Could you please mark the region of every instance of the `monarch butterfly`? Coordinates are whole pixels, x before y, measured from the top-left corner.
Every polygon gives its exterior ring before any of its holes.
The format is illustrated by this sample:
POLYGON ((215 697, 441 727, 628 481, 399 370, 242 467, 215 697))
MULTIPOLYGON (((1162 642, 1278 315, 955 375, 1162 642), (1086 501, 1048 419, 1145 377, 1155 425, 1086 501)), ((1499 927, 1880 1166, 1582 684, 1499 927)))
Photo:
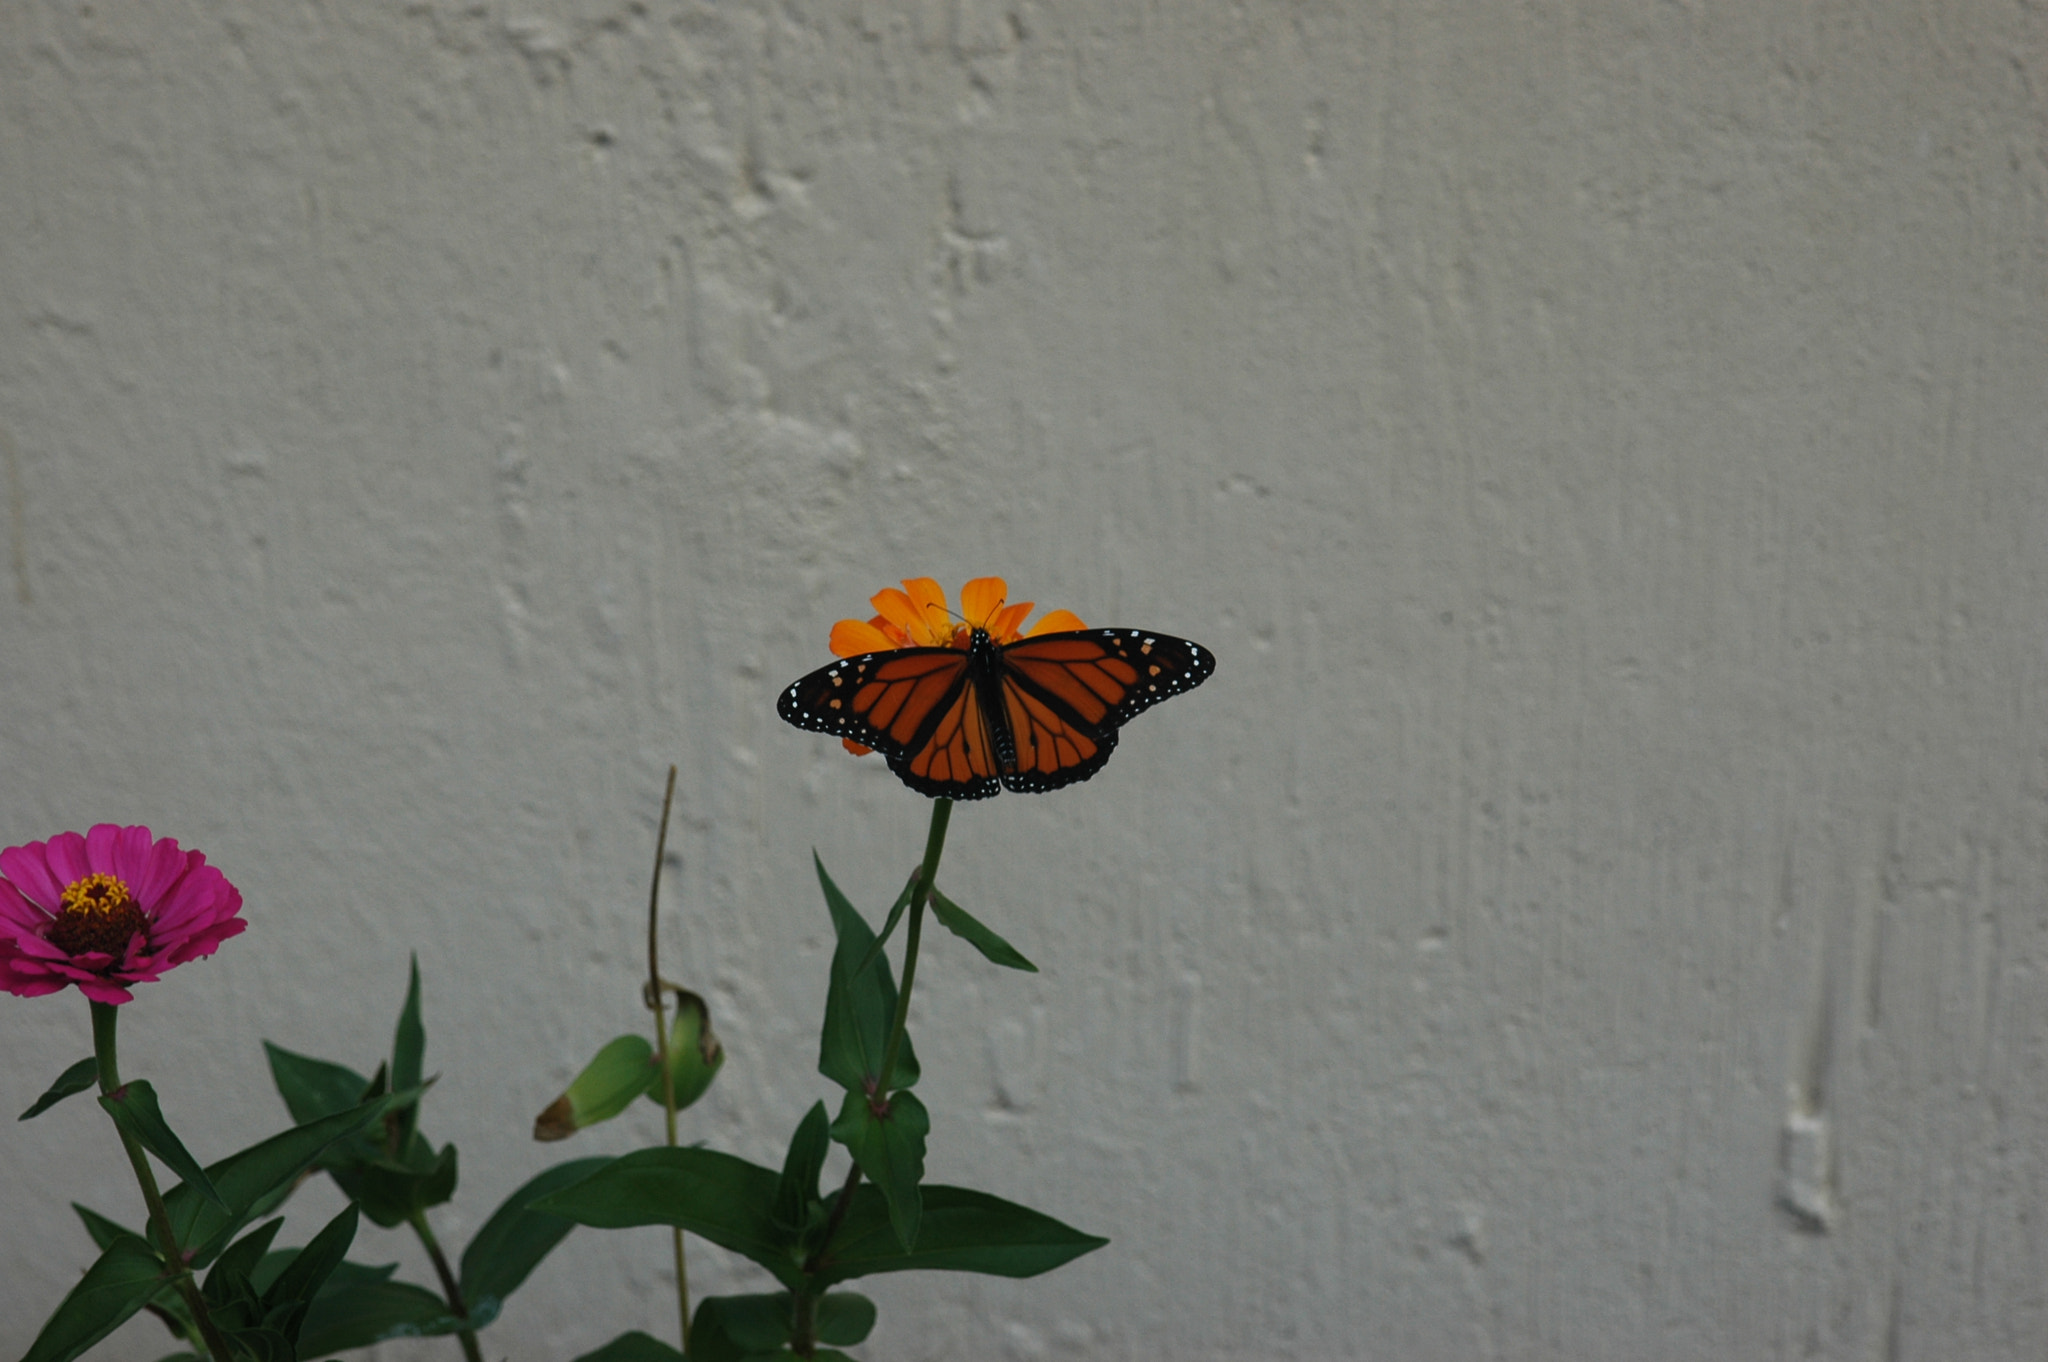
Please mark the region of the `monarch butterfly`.
POLYGON ((1107 762, 1122 725, 1154 704, 1201 684, 1213 672, 1213 655, 1194 642, 1135 629, 1097 628, 1034 635, 998 644, 986 628, 972 627, 966 647, 906 647, 845 658, 795 681, 779 698, 778 714, 795 727, 839 736, 883 753, 892 771, 916 792, 935 797, 981 800, 1000 792, 1049 792, 1089 778, 1107 762))

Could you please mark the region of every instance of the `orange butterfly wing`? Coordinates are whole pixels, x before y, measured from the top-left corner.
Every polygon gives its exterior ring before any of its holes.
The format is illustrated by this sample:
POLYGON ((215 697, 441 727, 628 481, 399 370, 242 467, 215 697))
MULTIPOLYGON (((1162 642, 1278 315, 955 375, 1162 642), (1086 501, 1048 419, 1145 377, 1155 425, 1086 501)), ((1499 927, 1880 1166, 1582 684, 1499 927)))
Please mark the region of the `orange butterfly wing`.
POLYGON ((970 652, 951 648, 907 648, 850 657, 812 673, 787 688, 777 703, 781 718, 798 727, 842 737, 882 752, 892 768, 911 787, 936 798, 977 799, 994 795, 1000 788, 994 752, 976 688, 970 683, 970 652))
POLYGON ((777 703, 780 716, 797 727, 836 735, 882 752, 898 776, 919 792, 936 797, 979 800, 1006 788, 1016 792, 1045 792, 1087 779, 1107 762, 1123 723, 1166 698, 1201 684, 1213 671, 1213 656, 1199 645, 1173 637, 1126 629, 1087 629, 1025 638, 1005 646, 978 635, 970 649, 908 648, 848 658, 806 676, 787 689, 777 703))

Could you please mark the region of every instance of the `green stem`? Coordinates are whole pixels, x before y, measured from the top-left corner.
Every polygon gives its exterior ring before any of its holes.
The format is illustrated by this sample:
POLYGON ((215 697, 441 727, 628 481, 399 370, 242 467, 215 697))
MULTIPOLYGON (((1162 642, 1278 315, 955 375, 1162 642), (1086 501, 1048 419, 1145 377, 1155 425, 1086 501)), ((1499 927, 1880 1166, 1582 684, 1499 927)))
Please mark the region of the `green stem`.
MULTIPOLYGON (((663 984, 659 971, 658 931, 658 897, 677 769, 673 764, 669 766, 649 896, 648 921, 648 959, 649 965, 648 1004, 655 1013, 655 1050, 661 1078, 667 1145, 673 1149, 678 1143, 677 1111, 674 1092, 674 1078, 670 1063, 663 984)), ((690 1308, 688 1278, 682 1228, 672 1229, 672 1248, 675 1269, 682 1350, 687 1357, 690 1345, 690 1308)))
MULTIPOLYGON (((922 919, 941 859, 953 805, 951 799, 937 798, 934 803, 926 850, 910 902, 902 980, 891 1032, 871 1102, 885 1104, 906 1028, 919 951, 922 919)), ((849 1209, 863 1174, 857 1161, 851 1166, 817 1246, 802 1267, 806 1275, 815 1272, 825 1259, 828 1250, 849 1209)), ((815 1294, 808 1283, 795 1293, 791 1348, 800 1357, 809 1358, 815 1353, 815 1294)))
POLYGON ((466 1322, 456 1333, 467 1362, 482 1362, 479 1343, 474 1329, 468 1325, 470 1315, 458 1281, 422 1210, 414 1210, 407 1219, 428 1253, 441 1283, 444 1295, 454 1316, 466 1322))
POLYGON ((908 1013, 918 960, 922 920, 942 854, 953 804, 950 799, 936 798, 934 803, 925 856, 910 902, 902 980, 892 1029, 872 1100, 886 1102, 897 1059, 906 1030, 908 1013))
MULTIPOLYGON (((177 1240, 151 1166, 140 1144, 117 1125, 117 1130, 143 1194, 150 1224, 173 1286, 186 1305, 209 1353, 218 1362, 233 1362, 229 1346, 211 1320, 200 1291, 177 1240)), ((108 1096, 121 1087, 118 1068, 116 1034, 119 1008, 111 1004, 89 999, 100 1092, 108 1096)))

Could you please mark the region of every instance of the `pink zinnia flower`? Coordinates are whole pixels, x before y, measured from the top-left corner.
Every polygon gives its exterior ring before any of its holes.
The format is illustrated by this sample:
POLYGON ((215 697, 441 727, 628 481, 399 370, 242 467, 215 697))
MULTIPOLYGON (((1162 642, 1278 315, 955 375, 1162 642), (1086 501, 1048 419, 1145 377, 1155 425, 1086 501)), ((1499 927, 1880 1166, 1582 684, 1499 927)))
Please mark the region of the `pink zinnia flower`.
POLYGON ((133 1000, 125 985, 157 980, 165 970, 209 954, 248 925, 238 917, 242 897, 218 869, 207 865, 203 853, 182 851, 174 838, 154 839, 148 828, 99 824, 82 836, 74 831, 0 852, 0 990, 27 997, 51 993, 73 983, 91 1000, 117 1005, 133 1000))

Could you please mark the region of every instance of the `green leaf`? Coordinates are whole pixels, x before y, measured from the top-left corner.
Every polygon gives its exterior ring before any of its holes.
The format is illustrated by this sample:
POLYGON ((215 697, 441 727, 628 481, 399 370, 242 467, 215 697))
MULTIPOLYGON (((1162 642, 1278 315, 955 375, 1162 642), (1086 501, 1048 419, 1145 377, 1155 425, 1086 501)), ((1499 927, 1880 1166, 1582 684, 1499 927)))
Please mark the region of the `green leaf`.
POLYGON ((358 1229, 358 1209, 351 1205, 330 1221, 306 1247, 300 1250, 262 1295, 267 1317, 274 1320, 287 1339, 296 1345, 313 1300, 343 1261, 358 1229))
POLYGON ((123 1236, 142 1239, 142 1235, 79 1203, 72 1202, 72 1208, 82 1221, 95 1246, 103 1250, 111 1245, 114 1240, 123 1236))
POLYGON ((611 1161, 610 1156, 597 1156, 566 1162, 543 1171, 510 1194, 471 1239, 461 1259, 459 1280, 462 1295, 473 1311, 481 1311, 484 1301, 504 1301, 520 1286, 535 1267, 571 1232, 576 1222, 564 1216, 535 1210, 530 1203, 590 1175, 611 1161))
POLYGON ((1037 967, 999 935, 973 917, 946 896, 934 889, 929 900, 936 919, 955 935, 973 946, 987 959, 996 965, 1027 972, 1038 972, 1037 967))
POLYGON ((819 1178, 830 1142, 827 1112, 821 1100, 808 1111, 793 1136, 777 1188, 774 1215, 777 1225, 799 1234, 808 1224, 812 1205, 819 1199, 819 1178))
POLYGON ((904 1091, 890 1096, 886 1115, 878 1115, 866 1098, 857 1093, 847 1093, 839 1118, 831 1127, 831 1136, 846 1146, 861 1170, 886 1198, 896 1234, 906 1251, 916 1246, 919 1230, 920 1208, 919 1191, 930 1115, 914 1094, 904 1091))
POLYGON ((100 1097, 98 1101, 122 1131, 156 1156, 188 1185, 195 1186, 200 1194, 226 1210, 227 1205, 204 1171, 164 1120, 153 1087, 146 1081, 136 1079, 100 1097))
POLYGON ((369 1095, 372 1082, 347 1066, 299 1054, 265 1041, 264 1046, 274 1081, 294 1122, 302 1124, 355 1107, 369 1095))
POLYGON ((70 1362, 110 1334, 148 1302, 168 1281, 158 1256, 139 1238, 123 1235, 112 1243, 57 1306, 21 1362, 70 1362))
POLYGON ((603 1229, 656 1224, 675 1225, 752 1260, 794 1289, 802 1279, 796 1236, 777 1225, 773 1215, 779 1181, 777 1173, 728 1154, 705 1149, 656 1147, 623 1155, 583 1180, 531 1203, 533 1208, 603 1229))
MULTIPOLYGON (((298 1351, 303 1358, 318 1358, 392 1338, 442 1335, 458 1331, 465 1323, 450 1315, 446 1301, 436 1294, 411 1283, 387 1280, 392 1268, 373 1269, 346 1262, 337 1269, 311 1303, 301 1326, 298 1351)), ((482 1327, 481 1311, 471 1323, 482 1327)))
POLYGON ((393 1105, 417 1098, 417 1089, 387 1096, 313 1122, 296 1126, 212 1165, 205 1170, 227 1210, 206 1201, 188 1184, 180 1184, 164 1196, 176 1241, 193 1255, 193 1265, 200 1268, 211 1262, 246 1222, 274 1208, 332 1144, 356 1134, 382 1117, 393 1105))
MULTIPOLYGON (((407 996, 396 1027, 391 1068, 391 1087, 399 1091, 418 1087, 421 1083, 425 1036, 421 1019, 419 970, 415 953, 411 958, 407 996)), ((417 1126, 418 1110, 416 1097, 412 1103, 397 1108, 397 1147, 403 1150, 417 1126)))
MULTIPOLYGON (((898 998, 892 973, 885 957, 863 972, 859 966, 876 940, 863 919, 834 883, 814 854, 817 872, 837 935, 821 1039, 819 1072, 849 1091, 866 1094, 879 1079, 898 998)), ((920 1073, 913 1047, 906 1033, 892 1076, 894 1088, 914 1086, 920 1073)))
POLYGON ((18 1119, 24 1121, 37 1116, 65 1098, 93 1087, 97 1081, 97 1059, 89 1056, 67 1068, 32 1106, 22 1113, 18 1119))
POLYGON ((884 1196, 870 1185, 855 1189, 854 1200, 814 1279, 824 1285, 876 1273, 918 1269, 953 1270, 1017 1278, 1039 1275, 1105 1245, 1109 1240, 1080 1232, 1042 1214, 975 1190, 939 1185, 922 1187, 922 1214, 916 1250, 904 1251, 897 1241, 884 1196))
POLYGON ((655 1339, 643 1332, 635 1330, 621 1335, 597 1350, 580 1356, 573 1362, 685 1362, 684 1355, 671 1346, 655 1339))
POLYGON ((887 914, 883 929, 872 945, 862 957, 856 970, 856 974, 863 973, 871 966, 898 925, 912 897, 921 873, 921 866, 912 872, 887 914))
MULTIPOLYGON (((690 1362, 768 1362, 797 1356, 789 1347, 794 1321, 793 1296, 788 1292, 707 1298, 701 1302, 692 1322, 690 1362)), ((874 1325, 875 1309, 871 1302, 853 1293, 834 1293, 819 1300, 814 1325, 819 1342, 850 1344, 862 1341, 874 1325)), ((814 1358, 845 1359, 845 1355, 825 1348, 814 1353, 814 1358)))
POLYGON ((607 1043, 582 1070, 563 1093, 535 1119, 534 1138, 541 1141, 561 1140, 585 1127, 608 1120, 623 1112, 660 1077, 652 1043, 644 1035, 624 1034, 607 1043))
POLYGON ((793 1296, 786 1292, 715 1297, 703 1299, 692 1320, 690 1362, 740 1362, 751 1357, 776 1355, 791 1338, 793 1296))
POLYGON ((414 1214, 451 1200, 457 1184, 457 1154, 452 1142, 436 1153, 423 1137, 413 1134, 404 1160, 377 1159, 344 1172, 336 1171, 336 1177, 352 1199, 381 1227, 392 1228, 405 1222, 414 1214))
MULTIPOLYGON (((250 1278, 262 1261, 273 1239, 283 1225, 283 1218, 269 1221, 236 1242, 222 1253, 207 1276, 203 1286, 203 1295, 211 1312, 220 1312, 235 1303, 254 1308, 258 1303, 258 1296, 250 1278)), ((253 1317, 242 1322, 255 1323, 253 1317)))
POLYGON ((818 1341, 841 1346, 852 1346, 861 1343, 869 1336, 876 1322, 877 1312, 874 1302, 854 1292, 837 1292, 825 1295, 819 1302, 815 1323, 818 1341))

